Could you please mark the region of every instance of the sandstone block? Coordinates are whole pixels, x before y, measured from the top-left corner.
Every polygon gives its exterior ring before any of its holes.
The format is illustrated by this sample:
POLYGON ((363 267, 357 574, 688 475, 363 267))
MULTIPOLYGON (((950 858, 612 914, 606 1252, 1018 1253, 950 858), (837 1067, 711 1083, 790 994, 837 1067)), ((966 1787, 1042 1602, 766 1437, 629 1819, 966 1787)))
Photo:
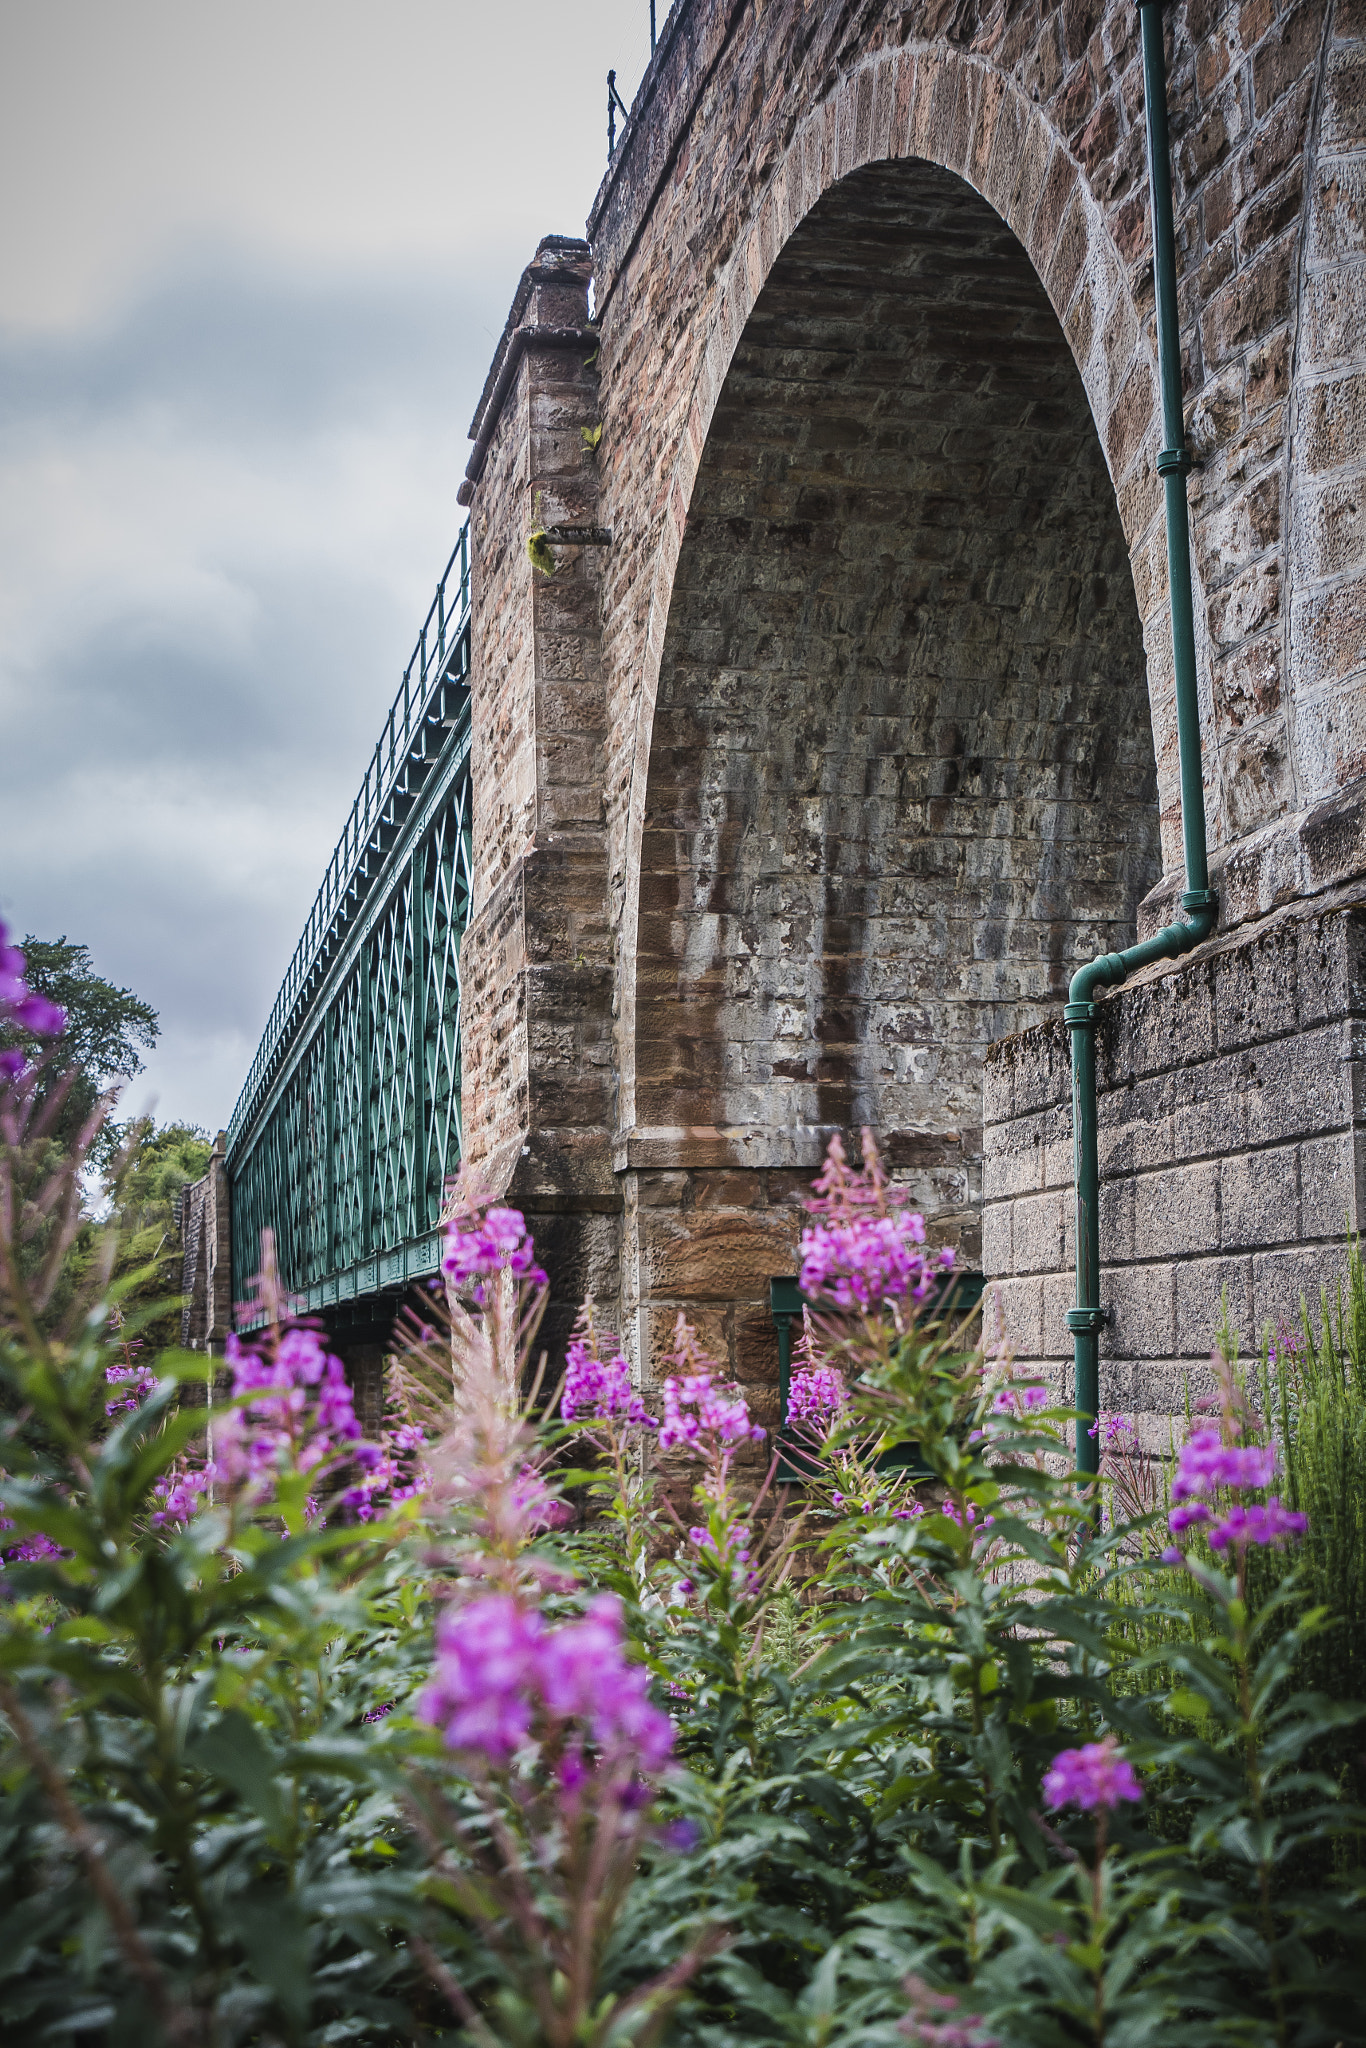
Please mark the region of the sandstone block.
POLYGON ((983 1270, 993 1276, 1011 1275, 1014 1271, 1013 1240, 1013 1203, 1009 1201, 987 1202, 982 1213, 982 1255, 983 1270))
POLYGON ((1219 1165, 1215 1160, 1141 1175, 1135 1181, 1133 1229, 1136 1255, 1145 1259, 1183 1255, 1218 1243, 1219 1165))
POLYGON ((1292 1242, 1299 1232, 1298 1148, 1292 1145, 1227 1157, 1221 1168, 1221 1244, 1225 1249, 1236 1250, 1292 1242))
MULTIPOLYGON (((1321 1238, 1344 1239, 1350 1231, 1359 1230, 1363 1204, 1363 1163, 1359 1138, 1353 1131, 1304 1144, 1300 1149, 1299 1163, 1301 1211, 1299 1235, 1306 1240, 1321 1238)), ((1284 1242, 1294 1233, 1286 1233, 1284 1242)))
POLYGON ((1246 1338, 1252 1330, 1253 1301, 1251 1257, 1235 1258, 1204 1257, 1187 1260, 1176 1268, 1175 1349, 1180 1355, 1200 1360, 1207 1359, 1220 1334, 1226 1296, 1229 1319, 1233 1330, 1246 1338))
POLYGON ((1345 1252, 1340 1245, 1312 1245, 1257 1254, 1253 1261, 1253 1306, 1258 1337, 1268 1323, 1275 1325, 1283 1321, 1298 1330, 1302 1300, 1307 1300, 1314 1312, 1318 1312, 1322 1290, 1327 1289, 1331 1300, 1336 1300, 1336 1290, 1345 1272, 1345 1252))
POLYGON ((1167 1264, 1129 1266, 1107 1270, 1103 1292, 1113 1320, 1102 1335, 1102 1350, 1111 1357, 1158 1358, 1170 1356, 1173 1346, 1173 1268, 1167 1264))
POLYGON ((1064 1202, 1056 1192, 1036 1196, 1019 1198, 1012 1205, 1012 1259, 1014 1271, 1021 1274, 1056 1270, 1063 1263, 1064 1202))

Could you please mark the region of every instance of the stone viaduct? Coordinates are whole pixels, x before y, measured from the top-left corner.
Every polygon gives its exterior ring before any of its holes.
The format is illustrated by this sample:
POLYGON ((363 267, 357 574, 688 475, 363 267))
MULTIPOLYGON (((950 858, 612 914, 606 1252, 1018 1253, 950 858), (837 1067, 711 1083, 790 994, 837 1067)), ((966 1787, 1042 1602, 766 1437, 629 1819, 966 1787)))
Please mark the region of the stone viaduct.
MULTIPOLYGON (((464 1156, 487 1192, 526 1208, 555 1281, 558 1334, 584 1287, 612 1306, 648 1380, 682 1306, 770 1422, 778 1399, 769 1279, 794 1271, 799 1198, 832 1132, 872 1124, 938 1237, 999 1283, 1006 1324, 1026 1359, 1070 1360, 1072 1119, 1062 1005, 1075 967, 1168 921, 1182 884, 1137 13, 1119 0, 677 0, 581 240, 547 236, 523 277, 478 410, 462 501, 472 509, 473 903, 462 952, 464 1156), (528 559, 531 530, 545 528, 553 576, 528 559)), ((1362 0, 1187 0, 1166 13, 1207 815, 1220 924, 1210 944, 1106 997, 1100 1034, 1104 1403, 1162 1417, 1215 1333, 1221 1288, 1246 1331, 1334 1272, 1361 1208, 1366 817, 1366 8, 1362 0)))

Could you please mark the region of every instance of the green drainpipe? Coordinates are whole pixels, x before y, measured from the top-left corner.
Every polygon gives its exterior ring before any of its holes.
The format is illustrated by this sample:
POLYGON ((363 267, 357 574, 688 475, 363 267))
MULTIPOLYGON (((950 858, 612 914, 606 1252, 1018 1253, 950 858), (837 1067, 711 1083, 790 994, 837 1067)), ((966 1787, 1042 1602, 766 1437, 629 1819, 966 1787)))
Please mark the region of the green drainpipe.
MULTIPOLYGON (((1074 1338, 1075 1406, 1088 1419, 1099 1412, 1098 1334, 1105 1317, 1100 1302, 1096 1061, 1095 1057, 1096 991, 1123 982, 1132 971, 1151 962, 1179 957, 1209 937, 1216 923, 1217 901, 1209 887, 1193 618, 1186 477, 1191 465, 1184 434, 1162 11, 1163 0, 1138 0, 1141 27, 1153 236, 1159 376, 1162 398, 1164 445, 1156 460, 1164 488, 1186 883, 1181 903, 1189 921, 1170 925, 1145 942, 1085 963, 1073 976, 1064 1015, 1071 1032, 1076 1199, 1076 1305, 1066 1316, 1074 1338)), ((1077 1465, 1082 1472, 1098 1470, 1099 1444, 1085 1418, 1077 1424, 1077 1465)))

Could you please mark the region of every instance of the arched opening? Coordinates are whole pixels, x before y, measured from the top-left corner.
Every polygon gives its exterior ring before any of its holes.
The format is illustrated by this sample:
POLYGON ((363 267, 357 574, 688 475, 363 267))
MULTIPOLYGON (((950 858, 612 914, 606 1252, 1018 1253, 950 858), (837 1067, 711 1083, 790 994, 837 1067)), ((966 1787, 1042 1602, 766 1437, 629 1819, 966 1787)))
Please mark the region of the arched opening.
POLYGON ((1055 1011, 1075 963, 1132 939, 1137 903, 1160 871, 1154 758, 1140 621, 1115 497, 1082 384, 1056 316, 1023 247, 992 209, 954 175, 914 160, 865 167, 825 194, 779 255, 742 336, 711 424, 678 563, 661 667, 642 838, 636 1001, 635 1262, 629 1262, 651 1352, 678 1305, 688 1306, 743 1380, 768 1375, 767 1277, 791 1268, 796 1196, 832 1130, 873 1124, 939 1236, 978 1264, 983 1054, 990 1043, 1055 1011))

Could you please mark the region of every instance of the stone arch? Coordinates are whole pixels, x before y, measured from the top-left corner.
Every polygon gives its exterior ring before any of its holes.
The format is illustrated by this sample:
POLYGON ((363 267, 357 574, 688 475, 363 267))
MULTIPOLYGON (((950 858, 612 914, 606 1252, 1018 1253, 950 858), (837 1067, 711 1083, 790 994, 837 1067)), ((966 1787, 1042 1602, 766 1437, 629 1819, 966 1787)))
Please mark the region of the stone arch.
POLYGON ((621 830, 617 1014, 619 1141, 636 1126, 637 994, 635 985, 642 842, 656 699, 676 571, 704 449, 736 347, 775 263, 797 228, 832 186, 871 163, 916 159, 956 174, 1001 217, 1026 253, 1066 336, 1103 449, 1130 555, 1146 650, 1162 841, 1168 867, 1179 862, 1180 810, 1160 503, 1154 460, 1160 439, 1155 368, 1146 326, 1099 203, 1066 143, 1016 83, 985 60, 948 46, 925 43, 871 54, 844 74, 835 90, 801 119, 780 156, 752 219, 696 311, 710 329, 673 461, 660 495, 663 513, 646 614, 621 830))
POLYGON ((1002 218, 960 177, 922 159, 881 157, 828 184, 768 267, 710 413, 670 589, 643 805, 635 953, 636 1125, 627 1149, 628 1299, 648 1358, 681 1301, 743 1379, 763 1352, 763 1284, 792 1264, 794 1195, 833 1129, 875 1123, 941 1233, 979 1263, 982 1060, 987 1043, 1055 1011, 1077 962, 1131 938, 1139 900, 1158 875, 1157 790, 1142 633, 1116 497, 1081 378, 1033 264, 1002 218))

